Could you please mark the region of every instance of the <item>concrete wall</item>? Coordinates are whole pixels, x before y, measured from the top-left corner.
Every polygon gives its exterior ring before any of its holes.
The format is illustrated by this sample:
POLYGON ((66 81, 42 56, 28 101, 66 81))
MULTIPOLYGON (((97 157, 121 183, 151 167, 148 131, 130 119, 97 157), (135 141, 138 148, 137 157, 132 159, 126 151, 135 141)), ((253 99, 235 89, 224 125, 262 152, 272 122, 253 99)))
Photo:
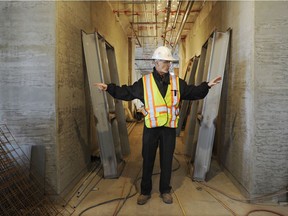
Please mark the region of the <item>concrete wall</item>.
POLYGON ((80 1, 57 1, 56 5, 57 9, 56 18, 56 36, 57 42, 56 57, 56 96, 57 118, 57 153, 58 171, 57 175, 58 183, 58 193, 62 192, 64 194, 69 191, 84 173, 90 161, 91 150, 89 136, 89 128, 90 110, 90 101, 89 88, 87 80, 87 75, 84 66, 85 61, 82 49, 81 30, 88 32, 92 31, 90 8, 90 2, 80 1))
POLYGON ((288 146, 287 142, 288 138, 288 80, 288 66, 287 62, 288 58, 288 21, 288 17, 287 13, 288 9, 288 2, 261 2, 256 1, 255 4, 255 88, 255 129, 254 144, 253 148, 255 153, 254 158, 254 170, 253 193, 258 194, 273 192, 283 188, 288 185, 288 146))
POLYGON ((57 169, 55 152, 56 148, 56 137, 55 76, 55 49, 56 45, 55 34, 55 2, 6 2, 0 1, 0 8, 0 67, 0 123, 8 126, 20 145, 45 145, 46 149, 46 167, 47 179, 51 184, 55 186, 57 181, 55 177, 57 169))
POLYGON ((287 78, 287 60, 287 14, 287 2, 274 2, 230 1, 226 2, 206 2, 194 26, 186 40, 186 61, 196 54, 200 54, 201 47, 214 29, 225 32, 227 28, 232 28, 229 67, 228 73, 225 73, 220 113, 219 117, 221 122, 218 126, 218 152, 222 166, 227 170, 229 175, 244 193, 249 196, 255 196, 275 191, 286 186, 288 173, 287 144, 288 137, 287 128, 287 78))

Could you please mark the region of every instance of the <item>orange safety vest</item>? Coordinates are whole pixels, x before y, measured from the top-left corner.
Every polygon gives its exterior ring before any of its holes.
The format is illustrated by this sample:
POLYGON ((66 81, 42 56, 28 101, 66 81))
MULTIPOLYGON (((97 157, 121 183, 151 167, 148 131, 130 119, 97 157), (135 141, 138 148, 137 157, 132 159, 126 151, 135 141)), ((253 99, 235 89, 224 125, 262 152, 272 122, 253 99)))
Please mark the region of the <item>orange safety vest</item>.
POLYGON ((170 83, 168 86, 166 94, 164 99, 160 92, 155 81, 152 73, 143 76, 144 98, 146 115, 145 116, 145 124, 147 128, 153 128, 163 126, 173 128, 178 127, 179 113, 180 92, 179 89, 179 80, 178 76, 174 75, 170 75, 170 83))

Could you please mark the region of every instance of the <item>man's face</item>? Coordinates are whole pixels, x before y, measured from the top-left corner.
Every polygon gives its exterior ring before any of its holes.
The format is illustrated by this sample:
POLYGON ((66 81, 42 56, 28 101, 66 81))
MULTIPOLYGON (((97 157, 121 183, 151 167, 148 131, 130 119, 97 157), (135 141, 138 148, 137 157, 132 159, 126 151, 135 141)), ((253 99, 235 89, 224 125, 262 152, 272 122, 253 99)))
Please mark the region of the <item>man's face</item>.
POLYGON ((157 71, 161 74, 162 73, 168 73, 169 71, 170 65, 171 67, 171 63, 170 61, 160 60, 156 60, 155 63, 155 67, 157 71))

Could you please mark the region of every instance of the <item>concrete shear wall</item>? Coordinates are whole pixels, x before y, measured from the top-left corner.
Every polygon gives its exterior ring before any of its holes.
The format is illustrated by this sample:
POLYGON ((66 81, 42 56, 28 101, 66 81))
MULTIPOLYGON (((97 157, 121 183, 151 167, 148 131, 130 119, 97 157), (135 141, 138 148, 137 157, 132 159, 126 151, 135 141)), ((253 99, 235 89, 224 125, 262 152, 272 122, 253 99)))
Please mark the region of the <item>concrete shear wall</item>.
POLYGON ((55 6, 55 2, 15 2, 9 1, 6 2, 0 1, 0 51, 0 123, 7 124, 19 145, 45 145, 46 151, 46 175, 48 182, 55 187, 57 183, 55 178, 57 169, 55 152, 56 146, 56 134, 55 87, 55 6))

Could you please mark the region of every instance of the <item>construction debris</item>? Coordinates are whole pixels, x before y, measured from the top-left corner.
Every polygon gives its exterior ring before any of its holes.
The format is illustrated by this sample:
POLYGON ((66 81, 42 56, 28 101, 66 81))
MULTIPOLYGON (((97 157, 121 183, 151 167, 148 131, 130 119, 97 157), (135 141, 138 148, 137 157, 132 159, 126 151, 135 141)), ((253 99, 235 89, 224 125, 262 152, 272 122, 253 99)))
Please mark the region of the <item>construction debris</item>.
POLYGON ((74 210, 68 207, 58 206, 52 202, 47 193, 47 188, 51 192, 48 183, 43 184, 41 180, 39 181, 37 174, 31 171, 36 169, 31 169, 30 161, 29 160, 15 140, 13 136, 6 125, 0 125, 0 202, 0 209, 1 215, 14 216, 37 215, 46 216, 71 215, 74 210))

